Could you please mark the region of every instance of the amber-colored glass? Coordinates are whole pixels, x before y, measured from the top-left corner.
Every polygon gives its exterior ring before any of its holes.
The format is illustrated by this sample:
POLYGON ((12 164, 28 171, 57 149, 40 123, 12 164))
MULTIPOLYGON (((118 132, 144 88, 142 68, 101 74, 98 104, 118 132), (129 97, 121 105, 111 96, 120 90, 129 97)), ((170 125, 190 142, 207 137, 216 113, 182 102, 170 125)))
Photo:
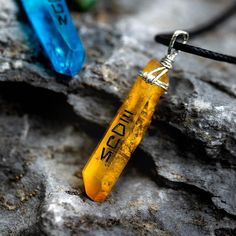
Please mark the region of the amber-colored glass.
MULTIPOLYGON (((146 130, 149 125, 157 103, 160 97, 165 92, 165 90, 156 85, 148 83, 141 77, 139 75, 124 102, 111 122, 103 138, 94 151, 83 170, 82 174, 86 193, 92 200, 100 202, 105 200, 127 163, 132 154, 140 142, 146 130)), ((149 72, 162 66, 159 62, 154 59, 151 59, 142 72, 149 72)), ((163 82, 168 83, 168 76, 165 74, 159 79, 163 82)), ((156 72, 155 76, 160 72, 156 72)))

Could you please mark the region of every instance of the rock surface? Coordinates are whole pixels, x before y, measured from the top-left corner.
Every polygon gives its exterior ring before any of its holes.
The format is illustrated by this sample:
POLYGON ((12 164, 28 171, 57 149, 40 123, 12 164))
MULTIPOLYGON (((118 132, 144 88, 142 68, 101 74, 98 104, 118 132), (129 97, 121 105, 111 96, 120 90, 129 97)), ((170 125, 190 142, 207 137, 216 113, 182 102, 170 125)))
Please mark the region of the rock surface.
MULTIPOLYGON (((171 86, 168 94, 162 98, 151 126, 144 139, 108 200, 101 204, 94 203, 85 197, 82 192, 81 169, 104 132, 108 122, 112 118, 139 71, 151 57, 161 58, 167 49, 153 42, 153 37, 156 33, 181 28, 185 29, 203 23, 229 5, 230 1, 193 0, 139 1, 101 1, 93 12, 80 15, 74 11, 73 16, 87 47, 87 61, 82 73, 70 80, 54 74, 48 64, 20 6, 14 0, 0 1, 0 182, 0 235, 155 235, 202 235, 236 235, 236 92, 235 67, 184 54, 180 55, 175 65, 175 70, 170 74, 171 86)), ((236 55, 235 39, 236 20, 235 16, 217 30, 195 40, 193 44, 236 55)))

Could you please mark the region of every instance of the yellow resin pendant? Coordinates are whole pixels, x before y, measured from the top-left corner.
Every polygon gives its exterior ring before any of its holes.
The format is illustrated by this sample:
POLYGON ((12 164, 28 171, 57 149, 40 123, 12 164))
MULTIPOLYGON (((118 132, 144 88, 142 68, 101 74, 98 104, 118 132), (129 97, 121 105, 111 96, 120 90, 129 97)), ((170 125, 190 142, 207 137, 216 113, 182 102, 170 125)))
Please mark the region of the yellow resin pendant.
POLYGON ((104 201, 117 181, 121 173, 125 167, 135 149, 136 149, 143 137, 146 130, 150 124, 155 108, 160 98, 165 92, 168 89, 169 81, 167 74, 168 70, 172 68, 172 63, 178 51, 172 49, 174 41, 175 41, 178 35, 184 36, 184 44, 187 40, 187 33, 182 31, 176 31, 171 41, 167 56, 163 59, 161 63, 154 59, 150 60, 136 80, 131 89, 127 97, 111 122, 103 138, 94 151, 83 170, 82 173, 84 184, 86 194, 93 200, 99 202, 104 201))
MULTIPOLYGON (((146 130, 149 125, 156 106, 160 98, 165 93, 165 89, 147 82, 140 76, 138 76, 127 97, 118 111, 116 115, 110 124, 102 140, 96 148, 83 170, 82 174, 86 193, 93 201, 103 201, 107 196, 113 187, 132 154, 140 142, 146 130)), ((153 59, 146 65, 142 74, 151 72, 159 68, 164 68, 159 62, 153 59)), ((165 74, 161 76, 160 81, 164 84, 168 84, 168 78, 165 72, 165 74)), ((156 76, 161 73, 159 71, 154 72, 153 76, 156 76)))

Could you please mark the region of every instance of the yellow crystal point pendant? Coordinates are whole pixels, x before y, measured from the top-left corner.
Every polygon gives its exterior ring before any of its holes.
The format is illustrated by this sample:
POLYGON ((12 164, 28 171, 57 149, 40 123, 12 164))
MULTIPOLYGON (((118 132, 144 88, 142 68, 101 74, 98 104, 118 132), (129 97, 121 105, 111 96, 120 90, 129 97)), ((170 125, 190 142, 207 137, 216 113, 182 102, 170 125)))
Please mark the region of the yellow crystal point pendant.
MULTIPOLYGON (((86 194, 94 201, 104 201, 123 170, 132 154, 140 142, 146 130, 149 125, 157 103, 165 91, 164 89, 147 82, 146 82, 140 75, 135 82, 127 97, 109 126, 102 140, 93 153, 82 172, 86 194)), ((163 68, 163 66, 157 61, 153 59, 146 66, 142 73, 148 73, 158 68, 163 68)), ((160 77, 160 82, 167 84, 168 82, 168 76, 165 74, 160 77)), ((154 76, 158 74, 159 72, 154 72, 154 76)))
POLYGON ((144 134, 150 123, 156 106, 161 96, 164 94, 168 87, 169 81, 167 74, 169 67, 177 53, 176 49, 174 52, 169 53, 165 59, 160 63, 154 59, 150 60, 136 80, 127 97, 111 122, 103 138, 94 151, 82 172, 85 189, 86 194, 93 200, 99 202, 104 201, 110 192, 134 151, 139 144, 144 134))

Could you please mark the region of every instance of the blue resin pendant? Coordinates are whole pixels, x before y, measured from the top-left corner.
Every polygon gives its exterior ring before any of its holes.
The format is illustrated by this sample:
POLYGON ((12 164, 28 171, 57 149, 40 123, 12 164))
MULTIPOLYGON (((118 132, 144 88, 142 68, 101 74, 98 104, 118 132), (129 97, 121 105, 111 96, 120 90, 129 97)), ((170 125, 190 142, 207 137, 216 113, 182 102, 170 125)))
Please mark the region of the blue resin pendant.
POLYGON ((76 75, 80 70, 83 64, 85 56, 85 51, 82 43, 80 38, 74 25, 67 6, 65 0, 21 0, 25 10, 42 45, 56 72, 60 73, 65 75, 72 76, 76 75))

